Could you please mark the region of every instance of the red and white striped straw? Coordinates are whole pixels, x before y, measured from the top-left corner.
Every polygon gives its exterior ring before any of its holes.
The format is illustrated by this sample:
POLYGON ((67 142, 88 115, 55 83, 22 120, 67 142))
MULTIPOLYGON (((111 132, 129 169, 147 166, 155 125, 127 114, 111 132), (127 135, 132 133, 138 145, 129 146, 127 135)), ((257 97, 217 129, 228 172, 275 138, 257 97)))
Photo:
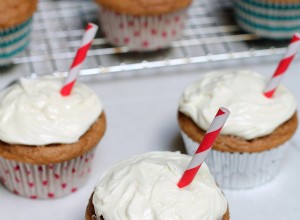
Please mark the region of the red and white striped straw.
POLYGON ((193 157, 190 163, 181 178, 177 184, 178 188, 182 188, 187 186, 192 182, 201 166, 212 147, 215 140, 220 132, 226 121, 230 113, 228 109, 224 108, 220 108, 217 113, 206 133, 203 139, 193 157))
POLYGON ((275 92, 284 74, 287 70, 289 66, 296 54, 300 46, 300 35, 299 33, 295 33, 290 43, 284 56, 278 65, 276 70, 272 77, 267 84, 264 90, 264 95, 269 98, 271 98, 275 92))
POLYGON ((98 26, 94 24, 90 23, 88 23, 88 24, 83 37, 80 48, 78 49, 75 57, 69 71, 68 75, 62 88, 60 92, 62 96, 66 96, 70 95, 70 94, 78 76, 81 66, 83 62, 90 47, 98 29, 98 26))

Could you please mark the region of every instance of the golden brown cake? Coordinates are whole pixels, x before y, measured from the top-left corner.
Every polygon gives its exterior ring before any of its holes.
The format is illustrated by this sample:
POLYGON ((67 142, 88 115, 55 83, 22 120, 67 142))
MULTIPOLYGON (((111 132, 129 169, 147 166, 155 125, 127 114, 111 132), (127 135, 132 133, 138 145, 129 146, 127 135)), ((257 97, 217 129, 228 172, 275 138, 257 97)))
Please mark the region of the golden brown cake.
POLYGON ((137 16, 147 16, 165 14, 174 12, 180 10, 189 6, 192 1, 193 0, 137 0, 126 0, 122 1, 114 0, 95 0, 97 3, 115 12, 125 14, 137 16))
MULTIPOLYGON (((250 140, 243 139, 232 135, 225 135, 219 134, 213 146, 213 149, 224 152, 242 152, 253 153, 260 152, 272 149, 277 147, 289 140, 293 136, 296 131, 298 123, 297 114, 296 112, 289 120, 284 123, 273 132, 269 135, 250 140)), ((178 112, 178 122, 181 130, 185 132, 190 138, 196 142, 200 143, 205 135, 205 131, 197 126, 192 119, 180 112, 178 112)))
MULTIPOLYGON (((94 206, 92 202, 92 199, 93 193, 91 197, 90 196, 89 202, 86 209, 85 218, 87 220, 95 220, 95 213, 94 206)), ((229 220, 230 218, 229 210, 228 208, 225 214, 222 219, 223 220, 229 220)), ((105 220, 104 219, 101 215, 101 220, 105 220)))
POLYGON ((37 0, 1 0, 0 3, 0 29, 6 28, 13 27, 22 23, 31 17, 36 10, 37 6, 37 0))
POLYGON ((103 136, 105 131, 106 125, 106 121, 105 114, 106 113, 102 112, 98 119, 90 128, 85 134, 80 137, 79 141, 71 144, 54 144, 42 146, 14 145, 8 144, 4 142, 0 141, 0 156, 9 160, 13 160, 18 161, 23 163, 36 164, 46 164, 59 163, 65 161, 71 160, 84 154, 93 149, 98 143, 103 136))

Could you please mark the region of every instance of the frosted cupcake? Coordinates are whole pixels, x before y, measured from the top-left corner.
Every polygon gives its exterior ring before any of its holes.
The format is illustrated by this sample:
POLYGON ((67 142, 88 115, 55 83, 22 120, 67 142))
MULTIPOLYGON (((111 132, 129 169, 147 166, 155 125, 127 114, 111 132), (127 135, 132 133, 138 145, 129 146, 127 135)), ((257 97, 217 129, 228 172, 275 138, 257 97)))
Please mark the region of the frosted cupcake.
POLYGON ((160 0, 156 1, 136 0, 127 0, 123 1, 113 0, 95 0, 101 7, 100 14, 100 22, 104 33, 108 41, 112 44, 118 46, 127 46, 130 50, 141 51, 155 50, 168 47, 172 41, 179 38, 183 29, 186 15, 186 9, 190 4, 192 0, 160 0))
POLYGON ((18 195, 34 199, 58 198, 76 191, 85 184, 89 175, 95 147, 103 136, 106 127, 105 116, 102 105, 96 94, 86 86, 80 83, 76 83, 71 94, 66 97, 60 96, 60 90, 63 84, 63 79, 52 76, 45 76, 32 79, 21 78, 19 82, 5 89, 0 94, 0 119, 1 123, 0 132, 0 180, 5 187, 12 192, 18 195))
POLYGON ((300 31, 300 0, 235 0, 234 3, 235 16, 238 23, 241 27, 247 31, 254 33, 265 38, 278 39, 290 39, 294 33, 300 31))
POLYGON ((206 164, 202 164, 201 168, 192 183, 185 188, 181 189, 177 188, 177 183, 191 160, 190 156, 181 154, 178 152, 174 153, 168 152, 152 152, 147 154, 139 155, 118 163, 109 169, 103 174, 90 199, 86 212, 86 220, 102 219, 103 220, 113 220, 120 219, 124 220, 145 219, 150 219, 163 220, 168 219, 187 220, 229 220, 229 213, 226 200, 222 192, 218 187, 210 173, 206 164))
POLYGON ((37 0, 1 0, 0 3, 0 66, 8 65, 17 54, 25 49, 29 42, 29 37, 31 30, 32 16, 36 9, 37 5, 37 0))
POLYGON ((216 141, 211 152, 206 161, 210 168, 212 173, 221 187, 232 188, 250 188, 264 183, 272 179, 278 171, 285 152, 287 148, 286 142, 292 137, 296 130, 297 126, 296 104, 295 99, 291 93, 283 86, 279 86, 275 94, 272 98, 268 98, 263 95, 263 90, 266 83, 266 79, 260 75, 250 71, 241 70, 237 71, 217 71, 206 74, 203 78, 187 87, 182 96, 179 106, 178 119, 185 145, 188 153, 193 154, 204 136, 205 132, 212 120, 213 111, 215 113, 220 106, 225 106, 230 110, 231 114, 228 119, 216 141))

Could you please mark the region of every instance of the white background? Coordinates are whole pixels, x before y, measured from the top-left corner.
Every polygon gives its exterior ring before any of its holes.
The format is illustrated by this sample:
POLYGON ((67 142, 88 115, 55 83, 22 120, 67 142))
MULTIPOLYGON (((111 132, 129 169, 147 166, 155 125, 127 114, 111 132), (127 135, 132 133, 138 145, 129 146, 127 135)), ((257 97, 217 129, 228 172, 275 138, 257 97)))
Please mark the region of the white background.
MULTIPOLYGON (((221 68, 241 68, 255 70, 267 76, 271 76, 275 68, 275 61, 265 65, 265 60, 255 61, 239 61, 235 63, 210 63, 200 66, 180 67, 172 69, 154 69, 140 72, 131 77, 121 77, 125 73, 116 74, 116 77, 105 77, 98 76, 81 78, 80 80, 92 87, 101 98, 104 105, 108 124, 105 136, 98 146, 94 160, 91 176, 86 186, 74 194, 60 199, 52 200, 32 200, 16 196, 0 186, 0 220, 7 220, 54 220, 83 220, 88 199, 98 179, 104 170, 115 162, 129 157, 133 155, 155 150, 184 151, 184 146, 180 136, 176 118, 178 101, 183 89, 190 83, 199 78, 205 72, 221 68)), ((300 164, 300 139, 298 131, 292 141, 292 146, 288 151, 280 171, 274 180, 262 186, 248 190, 224 190, 229 203, 232 220, 300 220, 300 186, 300 174, 299 170, 300 164)), ((289 70, 288 74, 284 78, 284 83, 295 95, 299 104, 300 98, 300 64, 297 60, 289 70)), ((16 66, 11 70, 1 74, 0 84, 1 88, 15 78, 22 74, 22 69, 16 66)))

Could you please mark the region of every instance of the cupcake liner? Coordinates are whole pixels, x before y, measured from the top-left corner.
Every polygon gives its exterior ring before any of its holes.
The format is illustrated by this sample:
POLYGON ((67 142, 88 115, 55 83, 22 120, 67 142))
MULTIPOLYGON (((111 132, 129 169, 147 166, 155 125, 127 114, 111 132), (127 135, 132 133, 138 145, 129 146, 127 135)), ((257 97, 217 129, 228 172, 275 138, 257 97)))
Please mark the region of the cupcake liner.
POLYGON ((0 66, 2 66, 10 64, 12 60, 15 56, 26 48, 29 42, 30 35, 31 29, 32 20, 30 17, 30 19, 21 24, 17 26, 12 28, 0 29, 0 66))
POLYGON ((18 195, 34 199, 50 199, 62 197, 75 192, 87 182, 91 169, 91 165, 94 154, 94 150, 93 150, 81 156, 71 160, 56 164, 38 165, 33 165, 5 159, 0 157, 0 181, 8 190, 18 195))
MULTIPOLYGON (((240 189, 251 188, 260 185, 269 181, 273 179, 277 174, 281 164, 283 158, 285 154, 287 149, 287 145, 283 144, 273 149, 257 153, 235 152, 237 153, 223 152, 212 149, 205 161, 208 165, 216 181, 221 187, 231 189, 240 189)), ((193 155, 197 148, 198 148, 199 144, 190 138, 183 132, 181 132, 185 145, 187 151, 189 155, 193 155)))
POLYGON ((235 0, 234 8, 235 12, 235 16, 238 24, 244 29, 249 32, 254 33, 262 37, 274 39, 287 39, 291 38, 294 33, 300 31, 300 3, 272 3, 269 1, 241 0, 235 0))
POLYGON ((108 41, 112 44, 118 46, 127 46, 130 50, 139 51, 146 51, 155 50, 163 48, 168 47, 172 41, 178 39, 181 35, 185 20, 186 16, 186 9, 169 14, 154 16, 134 16, 116 13, 110 10, 105 8, 100 8, 100 22, 104 33, 108 41))

